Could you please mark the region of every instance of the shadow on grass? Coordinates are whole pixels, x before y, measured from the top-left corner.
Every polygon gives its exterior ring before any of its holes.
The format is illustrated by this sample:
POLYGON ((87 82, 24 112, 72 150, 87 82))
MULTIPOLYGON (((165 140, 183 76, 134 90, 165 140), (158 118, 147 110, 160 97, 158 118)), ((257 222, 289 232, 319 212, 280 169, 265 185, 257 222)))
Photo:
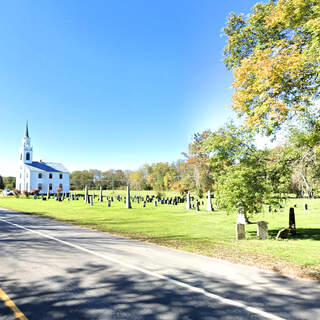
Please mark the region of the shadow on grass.
MULTIPOLYGON (((320 239, 320 228, 297 228, 296 233, 296 235, 292 236, 291 234, 289 237, 290 240, 314 240, 319 241, 320 239)), ((281 229, 273 229, 268 231, 270 236, 274 238, 276 237, 278 232, 281 229)), ((255 231, 251 231, 249 236, 253 236, 257 233, 255 231)))

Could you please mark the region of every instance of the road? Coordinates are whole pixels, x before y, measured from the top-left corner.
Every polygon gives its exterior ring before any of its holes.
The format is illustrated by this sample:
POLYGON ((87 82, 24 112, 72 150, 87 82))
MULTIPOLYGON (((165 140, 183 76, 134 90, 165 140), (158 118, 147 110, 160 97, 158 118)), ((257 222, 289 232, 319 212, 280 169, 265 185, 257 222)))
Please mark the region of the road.
MULTIPOLYGON (((0 209, 0 287, 11 299, 29 320, 62 319, 128 319, 132 320, 145 319, 187 319, 320 319, 320 282, 292 279, 270 272, 265 272, 257 269, 154 245, 35 216, 0 209)), ((16 319, 0 299, 0 320, 16 319)))

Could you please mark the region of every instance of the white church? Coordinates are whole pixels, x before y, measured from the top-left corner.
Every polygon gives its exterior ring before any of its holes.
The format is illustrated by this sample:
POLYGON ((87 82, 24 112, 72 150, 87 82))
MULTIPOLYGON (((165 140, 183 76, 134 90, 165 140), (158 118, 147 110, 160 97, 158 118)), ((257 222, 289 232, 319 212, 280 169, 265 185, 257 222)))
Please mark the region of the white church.
POLYGON ((58 188, 61 188, 63 193, 69 193, 69 172, 62 164, 53 162, 33 161, 33 149, 31 145, 31 140, 29 136, 28 123, 27 123, 20 153, 19 170, 16 179, 16 189, 20 190, 21 192, 25 190, 29 192, 36 189, 40 189, 39 193, 43 194, 48 192, 52 193, 56 193, 58 188))

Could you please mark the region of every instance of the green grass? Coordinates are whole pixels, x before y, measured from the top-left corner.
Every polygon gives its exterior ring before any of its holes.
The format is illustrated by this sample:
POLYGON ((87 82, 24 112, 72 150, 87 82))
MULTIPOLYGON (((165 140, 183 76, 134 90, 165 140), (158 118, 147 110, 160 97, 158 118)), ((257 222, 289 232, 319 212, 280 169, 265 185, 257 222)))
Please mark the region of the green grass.
MULTIPOLYGON (((148 203, 146 208, 142 208, 142 204, 132 203, 133 208, 129 210, 124 208, 124 202, 113 201, 111 209, 107 207, 106 201, 99 203, 96 198, 93 208, 82 200, 58 202, 52 199, 48 201, 36 200, 29 198, 0 197, 0 206, 16 210, 53 218, 125 236, 215 257, 220 257, 228 260, 275 270, 284 273, 320 279, 320 199, 312 200, 287 200, 286 205, 282 212, 272 213, 263 213, 253 217, 253 221, 264 220, 269 222, 269 240, 260 240, 256 238, 256 225, 246 225, 246 232, 247 240, 235 241, 235 215, 227 215, 224 211, 206 212, 205 206, 201 206, 201 212, 185 210, 185 204, 175 205, 159 205, 155 208, 152 203, 148 203), (288 208, 297 203, 296 213, 297 237, 286 240, 275 240, 276 233, 280 229, 288 226, 288 208), (309 205, 310 210, 304 211, 303 206, 306 201, 309 205)), ((152 192, 139 192, 131 192, 132 195, 151 194, 152 192)), ((124 190, 115 193, 125 194, 124 190)), ((167 197, 174 195, 167 193, 167 197)), ((98 191, 94 191, 97 196, 98 191)), ((108 194, 104 190, 104 195, 108 194)))

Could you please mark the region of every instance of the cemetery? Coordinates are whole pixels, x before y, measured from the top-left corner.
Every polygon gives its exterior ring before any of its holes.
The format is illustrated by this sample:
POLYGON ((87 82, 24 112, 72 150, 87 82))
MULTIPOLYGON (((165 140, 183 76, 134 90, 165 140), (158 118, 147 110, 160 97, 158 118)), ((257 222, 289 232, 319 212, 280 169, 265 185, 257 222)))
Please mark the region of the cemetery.
POLYGON ((209 190, 210 202, 207 195, 200 198, 189 191, 184 197, 174 192, 167 192, 159 197, 155 191, 138 191, 130 190, 129 185, 127 190, 89 190, 87 189, 66 193, 43 195, 33 195, 14 197, 0 197, 0 206, 68 222, 161 245, 184 250, 248 265, 256 265, 263 269, 275 270, 284 274, 293 274, 318 280, 320 259, 320 241, 319 222, 320 199, 304 199, 288 198, 282 207, 275 211, 266 206, 262 212, 253 216, 248 223, 239 207, 238 218, 219 208, 213 195, 209 190))

